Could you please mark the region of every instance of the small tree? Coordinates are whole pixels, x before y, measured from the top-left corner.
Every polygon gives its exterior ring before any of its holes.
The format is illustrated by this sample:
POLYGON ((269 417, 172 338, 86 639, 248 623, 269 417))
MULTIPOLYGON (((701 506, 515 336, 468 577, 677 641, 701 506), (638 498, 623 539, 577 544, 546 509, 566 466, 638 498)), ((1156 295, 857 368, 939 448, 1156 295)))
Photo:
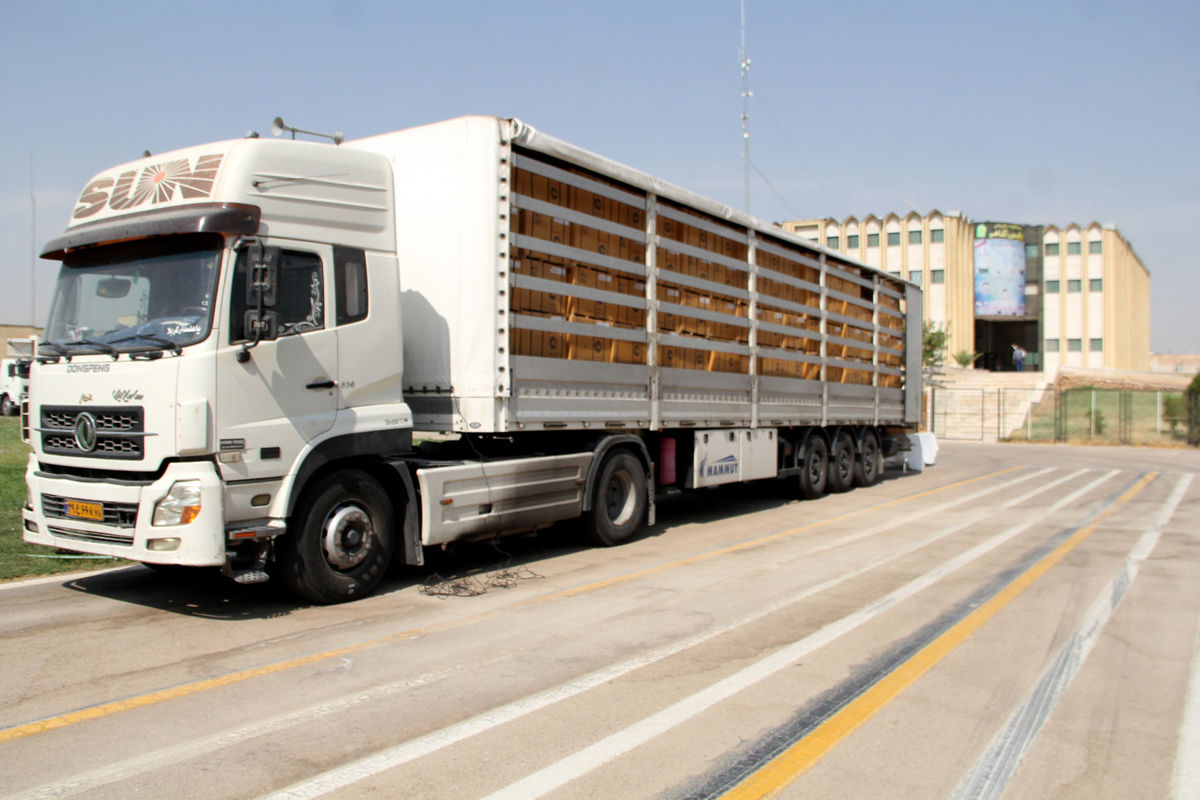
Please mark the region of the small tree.
POLYGON ((1185 399, 1183 395, 1173 394, 1164 394, 1162 400, 1162 412, 1170 426, 1172 435, 1176 434, 1180 423, 1186 420, 1185 411, 1185 399))
POLYGON ((1189 384, 1185 394, 1187 407, 1188 429, 1188 444, 1200 446, 1200 373, 1199 371, 1189 384))
POLYGON ((966 368, 974 364, 983 354, 981 353, 963 350, 954 354, 954 359, 961 367, 966 368))
POLYGON ((948 331, 936 326, 930 321, 923 321, 923 347, 922 358, 923 370, 926 375, 933 373, 945 363, 948 347, 948 331))

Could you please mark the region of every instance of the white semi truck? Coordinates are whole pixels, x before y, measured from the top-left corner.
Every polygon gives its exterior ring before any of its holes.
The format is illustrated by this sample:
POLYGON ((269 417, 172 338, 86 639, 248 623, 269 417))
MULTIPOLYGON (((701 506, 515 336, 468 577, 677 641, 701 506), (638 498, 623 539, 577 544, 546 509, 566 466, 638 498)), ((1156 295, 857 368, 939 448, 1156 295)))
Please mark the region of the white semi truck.
POLYGON ((656 493, 763 479, 781 479, 807 498, 878 480, 884 454, 919 422, 922 296, 919 287, 785 233, 779 228, 537 131, 515 119, 466 117, 341 144, 249 138, 193 147, 107 169, 85 185, 64 234, 45 245, 43 257, 62 261, 51 311, 34 363, 24 429, 31 447, 23 536, 31 543, 159 565, 218 567, 242 583, 277 576, 309 602, 337 603, 371 593, 390 563, 422 564, 424 548, 539 528, 573 517, 599 545, 619 544, 654 520, 656 493))
POLYGON ((0 416, 16 416, 19 412, 20 406, 28 391, 29 360, 21 358, 5 358, 0 360, 0 416))

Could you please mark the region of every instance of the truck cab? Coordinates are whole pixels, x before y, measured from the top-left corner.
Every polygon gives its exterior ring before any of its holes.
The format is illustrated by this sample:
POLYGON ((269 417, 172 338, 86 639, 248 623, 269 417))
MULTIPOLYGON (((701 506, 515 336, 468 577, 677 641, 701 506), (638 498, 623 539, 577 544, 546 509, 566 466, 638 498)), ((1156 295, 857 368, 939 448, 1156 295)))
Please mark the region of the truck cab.
MULTIPOLYGON (((32 368, 35 386, 28 405, 30 457, 24 537, 29 542, 163 565, 217 566, 244 580, 260 580, 270 540, 283 531, 303 488, 370 438, 372 452, 409 449, 412 417, 402 398, 400 320, 390 310, 399 291, 392 220, 390 167, 376 154, 305 142, 246 139, 195 147, 122 165, 95 176, 81 193, 65 233, 45 246, 42 256, 61 262, 50 313, 32 368)), ((363 564, 364 532, 347 523, 345 542, 333 536, 326 546, 344 554, 334 560, 347 575, 363 564)))
POLYGON ((0 415, 7 416, 15 416, 19 413, 21 404, 28 393, 29 359, 21 358, 5 358, 0 361, 0 415))

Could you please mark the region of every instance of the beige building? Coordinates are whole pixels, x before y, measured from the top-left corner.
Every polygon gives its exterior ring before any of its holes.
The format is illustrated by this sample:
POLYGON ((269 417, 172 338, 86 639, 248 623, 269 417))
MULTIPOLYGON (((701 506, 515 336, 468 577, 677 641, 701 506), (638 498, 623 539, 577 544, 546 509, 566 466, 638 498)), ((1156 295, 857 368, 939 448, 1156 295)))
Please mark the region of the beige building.
POLYGON ((1150 346, 1149 274, 1130 245, 1113 225, 1036 226, 973 221, 957 211, 861 218, 802 220, 780 223, 786 230, 921 285, 925 290, 925 319, 948 332, 949 353, 979 352, 978 367, 1000 370, 1013 369, 1012 344, 1020 344, 1028 353, 1025 369, 1056 370, 1059 365, 1130 370, 1149 370, 1150 346))

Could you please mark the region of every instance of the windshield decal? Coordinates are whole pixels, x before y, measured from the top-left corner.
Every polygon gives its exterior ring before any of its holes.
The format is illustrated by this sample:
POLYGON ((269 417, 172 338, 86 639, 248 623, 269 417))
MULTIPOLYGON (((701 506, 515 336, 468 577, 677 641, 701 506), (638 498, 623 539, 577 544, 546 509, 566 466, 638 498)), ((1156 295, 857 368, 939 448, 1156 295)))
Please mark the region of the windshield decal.
POLYGON ((73 221, 93 216, 106 207, 115 211, 122 211, 146 204, 164 204, 177 199, 199 199, 211 196, 217 174, 224 154, 198 156, 193 167, 185 158, 149 165, 142 169, 123 172, 115 181, 110 177, 101 178, 88 184, 80 195, 79 202, 72 216, 73 221))

